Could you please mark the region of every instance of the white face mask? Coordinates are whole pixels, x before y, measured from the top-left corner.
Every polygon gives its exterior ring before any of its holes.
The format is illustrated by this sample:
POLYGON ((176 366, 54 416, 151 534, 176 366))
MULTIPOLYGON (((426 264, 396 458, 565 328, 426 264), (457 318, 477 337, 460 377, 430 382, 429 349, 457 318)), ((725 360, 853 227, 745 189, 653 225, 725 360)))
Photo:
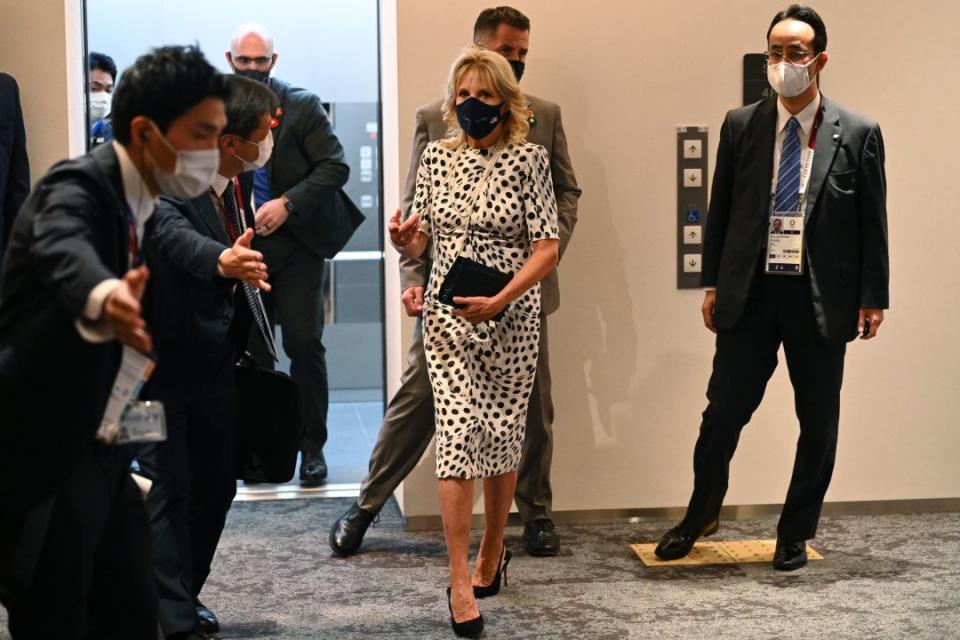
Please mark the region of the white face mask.
POLYGON ((111 95, 104 91, 89 92, 89 114, 90 122, 92 123, 102 119, 109 115, 111 107, 111 95))
MULTIPOLYGON (((156 166, 154 169, 154 177, 160 190, 161 194, 183 199, 191 199, 200 195, 210 188, 219 166, 219 150, 215 148, 204 150, 178 150, 166 139, 155 124, 151 123, 162 141, 170 150, 176 154, 176 161, 173 174, 168 173, 156 166)), ((151 157, 155 165, 156 161, 151 157)))
POLYGON ((241 138, 245 143, 257 145, 258 149, 258 155, 257 159, 253 161, 249 161, 235 154, 232 155, 242 162, 244 172, 254 171, 263 167, 267 162, 271 156, 274 142, 273 138, 272 131, 268 131, 268 135, 264 139, 257 143, 241 138))
POLYGON ((809 69, 819 58, 819 54, 807 64, 795 64, 787 62, 782 62, 768 66, 767 73, 769 84, 778 94, 786 98, 791 98, 800 95, 810 86, 815 76, 810 76, 809 69))

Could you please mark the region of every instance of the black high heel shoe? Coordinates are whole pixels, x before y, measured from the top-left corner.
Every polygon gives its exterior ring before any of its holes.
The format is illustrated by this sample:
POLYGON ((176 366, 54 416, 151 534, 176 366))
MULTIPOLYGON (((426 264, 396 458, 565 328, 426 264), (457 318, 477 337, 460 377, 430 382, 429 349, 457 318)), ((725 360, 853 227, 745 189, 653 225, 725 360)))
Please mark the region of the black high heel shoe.
POLYGON ((482 614, 473 619, 461 622, 457 622, 454 618, 451 599, 451 588, 447 587, 448 607, 450 611, 450 618, 453 631, 457 636, 464 637, 477 637, 482 633, 484 626, 484 622, 482 614))
POLYGON ((507 567, 512 557, 512 553, 504 547, 502 555, 502 562, 491 584, 486 586, 474 586, 473 589, 475 598, 484 598, 496 595, 500 592, 501 576, 502 576, 504 586, 507 586, 507 567))

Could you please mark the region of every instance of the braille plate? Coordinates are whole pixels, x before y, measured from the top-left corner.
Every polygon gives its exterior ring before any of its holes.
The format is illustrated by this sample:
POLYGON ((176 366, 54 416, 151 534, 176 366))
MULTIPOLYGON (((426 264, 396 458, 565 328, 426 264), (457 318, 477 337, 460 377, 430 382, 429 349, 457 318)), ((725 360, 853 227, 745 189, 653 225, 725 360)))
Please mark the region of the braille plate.
MULTIPOLYGON (((775 550, 776 540, 741 540, 733 541, 699 542, 695 544, 693 549, 686 557, 672 561, 664 561, 657 558, 654 552, 657 544, 634 544, 630 546, 646 566, 676 566, 765 562, 772 562, 775 550)), ((822 556, 807 544, 807 552, 809 560, 823 560, 822 556)))

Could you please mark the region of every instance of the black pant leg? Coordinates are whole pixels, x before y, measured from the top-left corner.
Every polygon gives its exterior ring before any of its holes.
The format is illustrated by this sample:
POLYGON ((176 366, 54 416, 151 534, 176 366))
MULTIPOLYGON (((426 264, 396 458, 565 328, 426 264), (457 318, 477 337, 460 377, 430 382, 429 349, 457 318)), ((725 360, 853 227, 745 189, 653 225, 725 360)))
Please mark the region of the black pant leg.
POLYGON ((291 376, 300 388, 304 425, 304 434, 301 444, 301 451, 314 451, 322 449, 327 440, 328 382, 325 348, 322 342, 324 323, 322 286, 326 268, 325 261, 301 247, 276 271, 271 271, 272 302, 281 327, 283 347, 291 361, 291 376))
POLYGON ((3 597, 9 618, 8 624, 13 640, 65 640, 95 638, 140 638, 155 640, 157 627, 156 598, 150 567, 149 533, 141 499, 129 475, 129 458, 116 448, 98 447, 97 454, 80 461, 58 492, 49 518, 35 572, 29 585, 16 585, 3 597), (103 604, 112 600, 121 610, 103 604))
POLYGON ((190 418, 191 407, 188 399, 179 392, 168 393, 154 385, 150 389, 150 397, 160 399, 164 404, 168 433, 166 441, 146 445, 140 448, 137 457, 142 474, 154 482, 145 500, 153 539, 153 564, 159 600, 159 620, 164 633, 169 634, 197 630, 197 625, 192 590, 192 554, 189 521, 189 511, 192 482, 188 446, 187 433, 191 427, 190 418))
POLYGON ((694 488, 682 526, 692 532, 698 532, 718 516, 728 485, 729 465, 736 449, 741 431, 761 402, 768 381, 777 366, 777 355, 781 338, 776 323, 776 302, 759 280, 755 285, 742 318, 732 331, 718 331, 712 372, 707 391, 708 405, 704 413, 694 453, 694 488))
POLYGON ((155 578, 152 568, 152 558, 150 526, 140 490, 125 469, 121 477, 121 486, 94 559, 94 572, 90 604, 92 625, 87 637, 94 639, 121 638, 152 640, 156 637, 158 622, 158 603, 155 578))
POLYGON ((825 495, 832 477, 837 447, 840 400, 846 343, 828 344, 817 330, 807 277, 789 283, 796 292, 784 287, 780 306, 785 355, 795 396, 795 410, 801 425, 792 477, 778 527, 778 537, 791 540, 806 540, 815 537, 825 495))
POLYGON ((192 575, 191 594, 194 598, 198 596, 210 572, 211 564, 225 524, 226 518, 236 492, 237 401, 235 372, 231 351, 225 354, 218 371, 214 374, 202 395, 204 399, 195 407, 187 437, 187 447, 192 480, 189 510, 189 526, 192 555, 192 575))

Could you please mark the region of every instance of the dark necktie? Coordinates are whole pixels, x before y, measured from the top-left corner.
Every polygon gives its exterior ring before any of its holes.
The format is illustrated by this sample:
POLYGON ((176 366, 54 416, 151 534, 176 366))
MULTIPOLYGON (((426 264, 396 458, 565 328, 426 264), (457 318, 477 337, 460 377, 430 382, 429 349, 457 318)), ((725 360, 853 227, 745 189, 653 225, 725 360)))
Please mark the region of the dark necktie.
POLYGON ((799 134, 799 123, 795 117, 791 117, 788 123, 781 151, 774 205, 774 212, 799 212, 801 169, 801 152, 799 134))
MULTIPOLYGON (((276 362, 278 359, 274 339, 269 327, 258 289, 246 282, 239 282, 250 309, 255 323, 270 355, 276 362)), ((232 244, 241 234, 241 227, 240 216, 234 193, 235 184, 232 180, 222 197, 224 207, 226 228, 232 244)))

